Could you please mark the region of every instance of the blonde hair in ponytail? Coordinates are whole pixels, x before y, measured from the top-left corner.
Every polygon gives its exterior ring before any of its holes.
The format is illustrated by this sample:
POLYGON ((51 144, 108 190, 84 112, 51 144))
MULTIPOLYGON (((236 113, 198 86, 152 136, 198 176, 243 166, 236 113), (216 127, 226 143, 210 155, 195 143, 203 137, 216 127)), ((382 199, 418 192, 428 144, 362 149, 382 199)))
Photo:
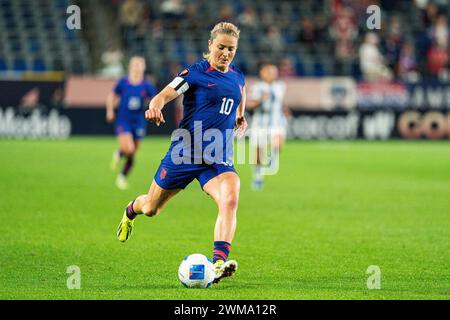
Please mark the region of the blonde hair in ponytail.
MULTIPOLYGON (((218 34, 226 34, 235 37, 239 40, 239 38, 240 30, 233 23, 227 22, 220 22, 214 26, 210 33, 210 39, 209 39, 211 42, 216 38, 218 34)), ((203 54, 203 57, 208 60, 210 55, 209 52, 203 54)))

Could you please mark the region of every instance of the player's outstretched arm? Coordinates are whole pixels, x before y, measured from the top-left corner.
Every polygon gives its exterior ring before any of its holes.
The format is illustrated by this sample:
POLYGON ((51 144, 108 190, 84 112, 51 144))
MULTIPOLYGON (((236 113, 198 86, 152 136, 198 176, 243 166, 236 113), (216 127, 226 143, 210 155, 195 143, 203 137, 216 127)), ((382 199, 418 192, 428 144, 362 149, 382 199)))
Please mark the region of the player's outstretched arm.
POLYGON ((151 121, 155 122, 157 126, 165 122, 162 112, 163 107, 168 103, 178 97, 179 93, 172 88, 173 87, 166 86, 163 90, 156 95, 149 103, 149 109, 145 113, 145 117, 147 121, 151 121))
POLYGON ((115 120, 115 116, 114 109, 115 109, 117 105, 119 100, 119 96, 114 93, 115 92, 110 92, 107 97, 106 104, 106 118, 107 122, 111 123, 112 122, 115 120))

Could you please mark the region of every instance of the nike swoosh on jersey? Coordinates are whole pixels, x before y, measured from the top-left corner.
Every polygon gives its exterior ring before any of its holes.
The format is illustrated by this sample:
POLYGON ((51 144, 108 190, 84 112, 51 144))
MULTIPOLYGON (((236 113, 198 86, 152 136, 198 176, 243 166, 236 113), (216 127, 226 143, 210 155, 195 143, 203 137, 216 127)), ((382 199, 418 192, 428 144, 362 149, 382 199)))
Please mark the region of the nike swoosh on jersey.
POLYGON ((217 84, 212 83, 208 83, 208 87, 213 86, 217 86, 217 84))

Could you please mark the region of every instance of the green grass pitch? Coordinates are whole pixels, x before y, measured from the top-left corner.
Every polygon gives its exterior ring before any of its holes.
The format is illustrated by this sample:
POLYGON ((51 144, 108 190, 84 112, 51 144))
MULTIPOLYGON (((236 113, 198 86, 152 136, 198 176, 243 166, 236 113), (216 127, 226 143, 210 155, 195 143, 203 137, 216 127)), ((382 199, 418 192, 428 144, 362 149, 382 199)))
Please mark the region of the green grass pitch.
POLYGON ((132 238, 124 244, 116 240, 116 229, 126 204, 138 194, 146 193, 160 160, 167 149, 169 138, 148 138, 144 140, 130 179, 131 189, 120 192, 114 185, 115 175, 109 170, 109 162, 117 141, 111 137, 98 138, 74 138, 67 141, 28 141, 0 140, 0 195, 1 222, 0 299, 450 299, 450 146, 448 142, 404 141, 378 142, 289 141, 282 153, 279 174, 267 177, 263 192, 253 192, 250 187, 251 169, 248 165, 236 166, 242 180, 237 229, 230 257, 239 261, 239 269, 235 276, 210 289, 186 289, 178 282, 177 266, 187 254, 198 252, 211 256, 216 209, 214 202, 202 192, 196 180, 173 199, 159 216, 152 218, 138 216, 132 238), (379 266, 381 273, 381 290, 367 289, 367 268, 371 265, 379 266), (78 265, 81 271, 81 289, 69 290, 66 285, 68 277, 67 266, 78 265))

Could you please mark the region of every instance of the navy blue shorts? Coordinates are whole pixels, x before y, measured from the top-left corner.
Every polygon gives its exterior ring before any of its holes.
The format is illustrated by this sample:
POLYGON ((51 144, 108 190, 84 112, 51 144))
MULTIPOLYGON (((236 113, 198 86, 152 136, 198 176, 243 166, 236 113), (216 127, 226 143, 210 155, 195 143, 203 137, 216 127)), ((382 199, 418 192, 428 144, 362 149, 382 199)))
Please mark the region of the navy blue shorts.
POLYGON ((144 121, 129 121, 121 119, 117 119, 115 126, 116 135, 119 135, 124 133, 128 133, 132 134, 134 140, 139 140, 145 137, 146 133, 146 128, 147 124, 144 118, 144 121))
POLYGON ((233 165, 223 164, 179 164, 177 165, 167 159, 163 159, 154 177, 157 184, 162 188, 167 190, 174 189, 183 189, 196 178, 198 180, 202 189, 207 182, 213 178, 225 172, 232 172, 237 173, 233 165))

